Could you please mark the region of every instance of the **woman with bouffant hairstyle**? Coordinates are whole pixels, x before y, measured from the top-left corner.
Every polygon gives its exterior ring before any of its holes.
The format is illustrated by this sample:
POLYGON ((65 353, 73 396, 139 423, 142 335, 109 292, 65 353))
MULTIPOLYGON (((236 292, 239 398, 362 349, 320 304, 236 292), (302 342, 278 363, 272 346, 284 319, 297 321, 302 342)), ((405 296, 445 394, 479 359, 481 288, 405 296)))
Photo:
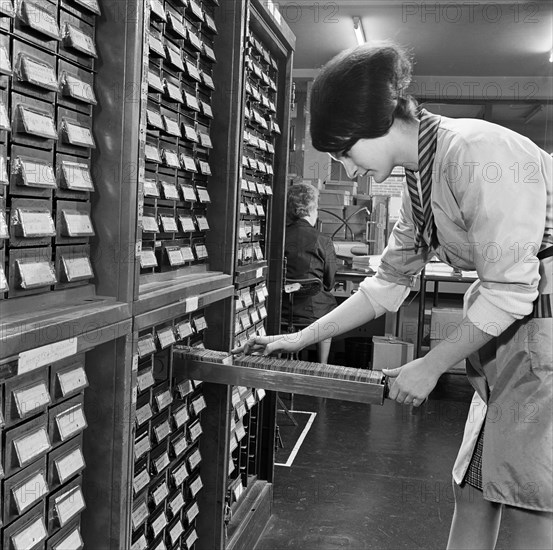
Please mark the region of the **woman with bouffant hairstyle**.
POLYGON ((313 85, 311 101, 311 135, 314 146, 342 163, 350 178, 367 175, 382 183, 397 166, 405 168, 406 181, 399 218, 393 229, 376 275, 362 281, 359 291, 327 315, 297 334, 252 338, 243 349, 247 352, 295 351, 321 339, 348 331, 388 311, 397 311, 409 293, 426 263, 434 256, 460 270, 476 270, 478 279, 465 294, 464 320, 456 327, 455 339, 444 339, 424 356, 396 369, 382 371, 391 378, 389 397, 401 403, 418 407, 429 395, 443 372, 467 357, 467 375, 475 390, 458 457, 453 468, 455 508, 447 549, 494 549, 503 512, 508 515, 511 548, 533 550, 553 547, 553 318, 553 161, 551 156, 525 137, 503 127, 479 119, 453 119, 435 115, 419 107, 407 91, 411 75, 411 59, 401 47, 388 43, 365 45, 338 55, 321 70, 313 85))
MULTIPOLYGON (((313 296, 294 296, 292 309, 293 323, 296 328, 305 327, 336 308, 336 300, 332 293, 337 265, 335 250, 331 238, 320 233, 316 227, 319 193, 318 189, 309 184, 299 183, 290 186, 287 195, 287 222, 285 243, 286 275, 287 279, 318 279, 322 284, 322 290, 313 296)), ((317 343, 318 361, 327 364, 331 343, 331 338, 327 338, 317 343)), ((289 304, 285 297, 282 306, 282 319, 285 323, 289 318, 289 304)))

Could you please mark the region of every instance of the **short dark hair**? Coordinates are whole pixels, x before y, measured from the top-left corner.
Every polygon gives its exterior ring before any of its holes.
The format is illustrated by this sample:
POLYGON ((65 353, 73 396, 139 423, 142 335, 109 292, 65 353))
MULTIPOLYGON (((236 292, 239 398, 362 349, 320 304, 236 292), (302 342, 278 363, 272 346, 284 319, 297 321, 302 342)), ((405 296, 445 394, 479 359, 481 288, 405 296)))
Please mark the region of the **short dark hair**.
POLYGON ((287 197, 287 214, 289 219, 293 221, 309 216, 313 208, 317 208, 318 204, 319 192, 313 185, 302 183, 297 183, 289 187, 287 197))
POLYGON ((388 132, 395 119, 413 120, 416 116, 417 104, 411 96, 406 95, 405 91, 410 82, 412 69, 412 63, 406 50, 390 41, 363 45, 340 53, 325 65, 313 83, 310 101, 310 130, 313 146, 320 151, 332 153, 345 153, 360 139, 370 139, 380 137, 388 132))

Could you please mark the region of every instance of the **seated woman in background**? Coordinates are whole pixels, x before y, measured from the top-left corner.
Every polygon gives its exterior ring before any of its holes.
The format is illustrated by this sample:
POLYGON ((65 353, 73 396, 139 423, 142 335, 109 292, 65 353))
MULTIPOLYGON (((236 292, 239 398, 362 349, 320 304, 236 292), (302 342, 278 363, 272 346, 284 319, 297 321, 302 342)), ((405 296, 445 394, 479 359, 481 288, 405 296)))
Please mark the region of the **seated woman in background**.
MULTIPOLYGON (((337 267, 336 256, 332 240, 318 231, 316 227, 319 191, 311 185, 302 183, 290 186, 287 197, 287 222, 285 242, 286 272, 287 279, 301 279, 318 278, 322 283, 322 290, 314 296, 304 296, 294 295, 292 308, 294 329, 298 329, 309 325, 336 307, 335 297, 331 294, 337 267)), ((332 339, 327 338, 317 344, 319 363, 327 363, 332 339)), ((287 323, 289 315, 288 295, 283 295, 282 322, 287 323)))

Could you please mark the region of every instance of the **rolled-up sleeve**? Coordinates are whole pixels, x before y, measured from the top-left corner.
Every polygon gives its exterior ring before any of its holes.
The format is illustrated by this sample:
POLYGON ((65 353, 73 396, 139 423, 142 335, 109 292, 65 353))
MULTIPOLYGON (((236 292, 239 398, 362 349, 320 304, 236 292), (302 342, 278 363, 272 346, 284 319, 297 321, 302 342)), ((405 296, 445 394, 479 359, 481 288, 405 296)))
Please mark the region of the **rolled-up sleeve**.
POLYGON ((532 304, 536 297, 539 279, 539 263, 536 256, 543 238, 546 218, 547 191, 543 173, 539 169, 539 159, 532 156, 533 148, 519 139, 493 139, 493 135, 482 135, 468 142, 456 143, 448 155, 452 162, 444 164, 444 173, 450 177, 449 185, 458 189, 455 194, 458 198, 468 239, 468 243, 459 243, 469 249, 481 284, 479 296, 466 313, 470 321, 483 331, 495 335, 501 333, 516 320, 528 315, 532 310, 532 304), (455 182, 451 179, 455 171, 455 182), (453 163, 456 170, 451 170, 453 163))
POLYGON ((371 303, 377 315, 397 311, 416 283, 418 275, 428 260, 428 251, 421 249, 415 253, 414 240, 414 226, 412 218, 411 204, 407 193, 404 191, 399 217, 393 229, 386 248, 383 253, 381 263, 374 277, 368 277, 361 283, 359 288, 371 303))

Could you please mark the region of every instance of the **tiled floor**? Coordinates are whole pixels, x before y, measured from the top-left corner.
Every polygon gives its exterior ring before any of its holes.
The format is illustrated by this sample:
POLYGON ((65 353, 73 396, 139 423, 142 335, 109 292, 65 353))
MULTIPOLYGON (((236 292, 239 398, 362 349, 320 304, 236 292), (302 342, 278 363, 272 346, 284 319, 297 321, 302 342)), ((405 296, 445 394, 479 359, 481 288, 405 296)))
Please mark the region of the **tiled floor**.
MULTIPOLYGON (((446 546, 453 507, 451 469, 461 438, 471 392, 464 377, 453 377, 453 384, 442 384, 427 404, 418 410, 401 406, 388 401, 381 407, 299 396, 295 396, 294 409, 318 413, 291 467, 277 467, 275 474, 274 514, 256 550, 331 550, 338 549, 359 550, 442 549, 446 546)), ((284 416, 279 415, 280 428, 286 451, 292 447, 302 426, 294 429, 284 416)), ((504 529, 497 548, 503 548, 509 534, 504 529)))

